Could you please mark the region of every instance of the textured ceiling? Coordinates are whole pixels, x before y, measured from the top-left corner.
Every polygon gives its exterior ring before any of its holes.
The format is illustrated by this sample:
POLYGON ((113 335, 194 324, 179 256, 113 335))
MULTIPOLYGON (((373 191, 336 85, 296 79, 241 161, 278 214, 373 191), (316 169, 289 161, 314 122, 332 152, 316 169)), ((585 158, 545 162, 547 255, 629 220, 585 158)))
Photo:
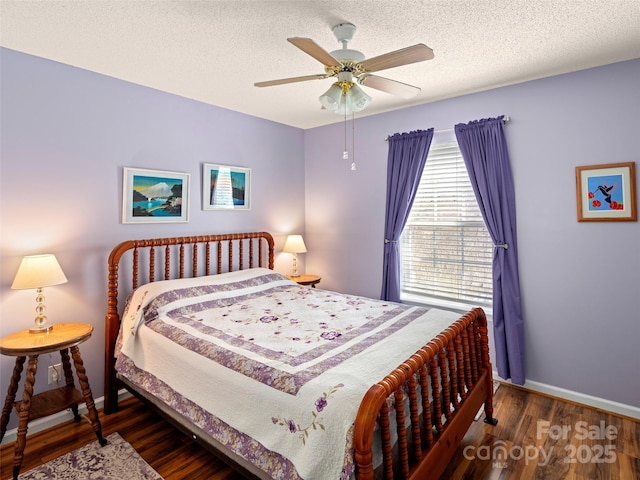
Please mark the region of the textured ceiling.
POLYGON ((333 82, 326 79, 262 88, 253 87, 254 82, 289 77, 325 73, 321 64, 285 40, 289 37, 310 37, 328 52, 340 48, 331 30, 337 23, 352 22, 358 29, 349 47, 361 51, 368 58, 422 42, 434 49, 434 60, 382 71, 377 74, 422 88, 420 95, 407 101, 363 86, 374 100, 361 115, 368 115, 535 79, 640 57, 640 0, 427 0, 417 1, 363 0, 306 0, 288 1, 266 0, 74 0, 20 1, 0 0, 0 42, 2 46, 251 115, 306 129, 340 121, 341 116, 320 109, 318 98, 333 82))

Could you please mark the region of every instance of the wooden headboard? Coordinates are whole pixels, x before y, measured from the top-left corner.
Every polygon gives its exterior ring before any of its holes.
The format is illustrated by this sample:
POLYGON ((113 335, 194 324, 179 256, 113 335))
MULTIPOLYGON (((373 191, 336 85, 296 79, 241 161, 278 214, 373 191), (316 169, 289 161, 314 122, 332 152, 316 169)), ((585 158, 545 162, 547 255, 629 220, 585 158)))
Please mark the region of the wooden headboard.
POLYGON ((274 268, 274 239, 268 232, 239 233, 124 241, 112 249, 108 261, 108 292, 105 339, 105 359, 104 412, 108 414, 117 410, 118 390, 119 386, 116 377, 114 351, 120 325, 120 316, 118 310, 118 299, 123 299, 140 285, 160 280, 168 280, 178 278, 190 278, 258 267, 274 268), (156 261, 158 251, 163 260, 156 261))

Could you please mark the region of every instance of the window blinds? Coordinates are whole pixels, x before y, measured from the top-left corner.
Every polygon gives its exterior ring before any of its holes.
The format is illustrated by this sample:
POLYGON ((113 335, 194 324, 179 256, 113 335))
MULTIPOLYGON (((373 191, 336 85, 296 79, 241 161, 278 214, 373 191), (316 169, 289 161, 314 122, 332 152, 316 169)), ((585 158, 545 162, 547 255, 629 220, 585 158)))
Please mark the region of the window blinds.
POLYGON ((431 147, 415 200, 401 239, 401 289, 402 293, 473 305, 492 306, 492 269, 493 243, 487 231, 481 214, 457 143, 443 145, 435 145, 431 147))

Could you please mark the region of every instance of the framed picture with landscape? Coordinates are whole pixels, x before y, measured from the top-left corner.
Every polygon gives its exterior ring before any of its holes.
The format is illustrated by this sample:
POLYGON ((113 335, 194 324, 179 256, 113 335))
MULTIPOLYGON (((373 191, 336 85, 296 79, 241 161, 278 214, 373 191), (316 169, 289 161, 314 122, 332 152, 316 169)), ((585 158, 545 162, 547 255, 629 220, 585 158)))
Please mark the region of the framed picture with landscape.
POLYGON ((188 222, 189 192, 189 185, 190 175, 185 173, 124 167, 122 223, 165 223, 188 222))
POLYGON ((209 164, 205 163, 203 166, 203 188, 202 197, 203 210, 249 210, 251 202, 251 169, 247 168, 224 165, 209 164))
POLYGON ((576 189, 578 221, 637 221, 635 182, 635 162, 607 164, 576 167, 576 189))

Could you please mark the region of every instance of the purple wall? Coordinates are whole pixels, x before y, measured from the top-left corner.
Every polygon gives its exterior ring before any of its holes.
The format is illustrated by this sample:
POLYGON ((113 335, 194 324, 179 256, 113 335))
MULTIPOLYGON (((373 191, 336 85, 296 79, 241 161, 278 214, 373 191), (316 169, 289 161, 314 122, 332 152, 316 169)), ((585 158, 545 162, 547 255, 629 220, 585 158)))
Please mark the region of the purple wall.
MULTIPOLYGON (((70 282, 45 290, 47 313, 51 322, 88 322, 95 326, 94 334, 81 349, 95 398, 103 396, 104 318, 106 311, 106 260, 111 247, 126 239, 241 231, 266 230, 273 234, 280 249, 287 234, 304 232, 304 131, 204 104, 54 62, 4 49, 1 53, 1 265, 0 336, 30 327, 35 316, 35 292, 9 289, 23 255, 41 253, 55 253, 70 282), (190 223, 133 225, 121 223, 122 181, 124 166, 186 172, 191 175, 190 223), (201 164, 206 162, 252 167, 252 207, 250 211, 224 212, 201 210, 201 164)), ((46 366, 59 362, 59 355, 42 355, 35 392, 46 390, 46 366)), ((0 387, 4 399, 14 359, 1 356, 0 387)), ((276 255, 276 269, 287 273, 292 259, 287 255, 276 255)))
MULTIPOLYGON (((640 408, 640 348, 640 222, 578 223, 576 219, 575 166, 636 161, 637 185, 640 168, 638 137, 640 130, 640 59, 474 94, 355 120, 357 172, 350 171, 348 161, 342 160, 344 126, 340 123, 305 132, 307 271, 323 275, 323 287, 375 297, 380 296, 386 179, 387 134, 434 127, 436 131, 452 128, 454 124, 504 114, 512 118, 505 128, 512 162, 517 203, 520 268, 525 323, 527 376, 528 380, 640 408)), ((452 133, 444 132, 433 137, 435 142, 452 133)))

